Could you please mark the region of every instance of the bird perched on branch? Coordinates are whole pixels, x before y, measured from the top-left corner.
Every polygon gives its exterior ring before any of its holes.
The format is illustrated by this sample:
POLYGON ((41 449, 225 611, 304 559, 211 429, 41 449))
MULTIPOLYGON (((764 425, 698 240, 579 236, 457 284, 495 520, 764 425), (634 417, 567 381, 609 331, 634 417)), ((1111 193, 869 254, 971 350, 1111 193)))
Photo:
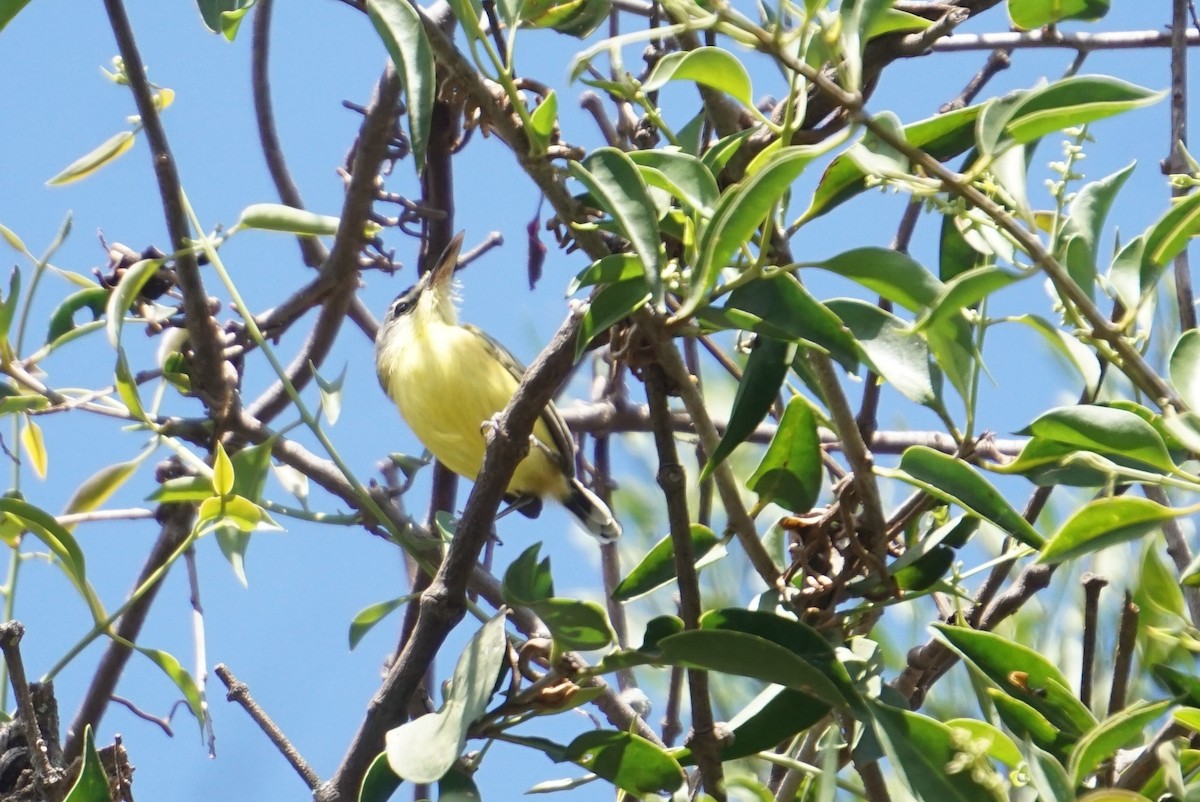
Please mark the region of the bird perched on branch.
MULTIPOLYGON (((507 350, 480 329, 458 323, 452 281, 464 236, 460 232, 450 243, 434 268, 392 302, 376 337, 376 366, 381 385, 424 446, 451 471, 475 481, 482 463, 486 446, 485 430, 504 409, 515 392, 525 370, 507 350)), ((508 485, 505 498, 529 517, 537 517, 544 497, 559 501, 589 533, 606 543, 620 536, 621 528, 606 505, 575 477, 574 444, 564 421, 552 403, 544 409, 534 426, 528 454, 519 462, 508 485)))

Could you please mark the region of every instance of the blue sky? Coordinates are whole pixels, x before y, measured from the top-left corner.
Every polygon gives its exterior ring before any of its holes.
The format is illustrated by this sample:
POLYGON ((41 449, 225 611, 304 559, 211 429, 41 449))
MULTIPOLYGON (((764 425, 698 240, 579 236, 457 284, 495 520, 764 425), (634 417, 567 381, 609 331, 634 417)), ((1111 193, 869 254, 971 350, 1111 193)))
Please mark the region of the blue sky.
MULTIPOLYGON (((197 549, 210 664, 225 661, 325 778, 334 769, 374 688, 395 634, 383 625, 350 654, 345 631, 355 611, 405 591, 399 554, 359 530, 286 523, 288 532, 257 534, 248 559, 249 588, 239 585, 211 539, 197 549)), ((128 91, 102 78, 117 49, 99 3, 34 0, 0 36, 0 220, 39 253, 70 211, 74 229, 53 263, 86 276, 106 260, 95 233, 138 249, 167 240, 145 142, 87 181, 60 188, 46 188, 46 179, 120 129, 134 109, 128 91)), ((128 8, 152 80, 178 93, 164 120, 186 191, 205 224, 231 225, 245 205, 276 199, 260 155, 250 98, 248 25, 234 44, 207 33, 191 3, 132 0, 128 8)), ((334 215, 343 197, 339 166, 360 121, 341 101, 365 102, 387 56, 366 18, 339 2, 278 3, 271 66, 280 133, 295 178, 311 210, 334 215)), ((476 135, 457 167, 458 222, 470 245, 495 229, 510 243, 474 265, 464 277, 463 317, 493 332, 521 358, 531 359, 562 321, 565 281, 585 265, 582 256, 552 254, 540 286, 530 293, 524 280, 524 227, 537 211, 538 196, 503 145, 476 135)), ((209 695, 217 733, 217 760, 209 761, 187 714, 176 716, 174 739, 114 706, 97 737, 102 744, 121 732, 137 770, 134 789, 139 798, 280 800, 304 798, 306 790, 242 712, 227 704, 214 678, 209 695)), ((1157 163, 1167 153, 1165 104, 1096 125, 1084 172, 1095 179, 1139 160, 1113 218, 1128 239, 1166 209, 1167 195, 1157 163)), ((330 434, 361 477, 389 451, 421 451, 375 383, 370 342, 348 325, 324 373, 348 372, 345 410, 330 434)), ((66 415, 42 418, 51 461, 45 482, 24 471, 21 486, 30 501, 51 511, 61 508, 74 485, 101 467, 134 457, 145 440, 108 421, 66 415)), ((23 567, 16 614, 26 624, 25 659, 35 677, 53 664, 90 624, 86 610, 57 570, 36 560, 23 567)), ((1073 380, 1030 376, 1028 354, 1042 347, 1032 335, 1013 330, 987 353, 995 385, 986 392, 983 423, 1005 435, 1049 405, 1078 392, 1073 380)), ((870 106, 910 121, 932 115, 983 61, 984 53, 920 58, 889 70, 870 106)), ((254 309, 270 307, 307 277, 293 242, 281 235, 247 233, 232 239, 221 254, 254 309)), ((853 247, 889 243, 904 203, 900 197, 868 194, 802 231, 792 245, 801 258, 822 258, 853 247)), ((92 583, 112 607, 126 594, 157 529, 139 522, 80 528, 92 583)), ((595 547, 555 509, 533 525, 513 515, 501 524, 502 562, 536 539, 546 539, 561 591, 594 583, 595 547)), ((148 623, 143 643, 173 652, 189 668, 194 661, 187 587, 182 570, 174 570, 148 623)), ((509 798, 537 781, 577 773, 537 757, 495 750, 479 779, 489 798, 509 798)), ((98 337, 66 348, 46 365, 53 386, 99 386, 111 380, 111 353, 98 337)), ((1116 74, 1157 90, 1168 83, 1167 51, 1094 54, 1083 70, 1116 74)), ((545 32, 526 32, 517 59, 526 72, 562 85, 573 44, 545 32)), ((1069 53, 1018 52, 1013 67, 988 86, 985 96, 1058 76, 1070 62, 1069 53)), ((135 659, 118 692, 158 715, 178 696, 156 669, 135 659)), ((416 242, 394 235, 388 242, 407 267, 400 276, 365 275, 363 299, 378 314, 412 278, 416 242)), ((63 720, 68 722, 100 651, 95 644, 58 678, 63 720)), ((1143 4, 1121 3, 1098 29, 1157 28, 1167 22, 1167 10, 1147 11, 1143 4)), ((996 302, 1004 309, 1050 313, 1047 295, 1033 281, 996 302)), ((571 142, 593 148, 599 138, 566 96, 561 104, 565 134, 571 142)), ((889 390, 880 423, 884 428, 928 421, 889 390)), ((937 225, 926 219, 914 241, 913 255, 935 268, 937 225)), ((648 482, 635 444, 619 449, 618 462, 627 484, 648 482)), ((71 287, 48 276, 33 318, 41 321, 71 287)), ((138 506, 148 485, 153 458, 115 506, 138 506)), ((387 186, 409 196, 418 194, 410 163, 401 163, 387 186)), ((1047 160, 1059 158, 1057 137, 1048 137, 1037 154, 1031 188, 1039 184, 1047 160)), ((1008 28, 999 8, 970 26, 975 30, 1008 28)), ((628 527, 630 553, 662 533, 628 527)), ((814 168, 796 185, 797 206, 805 201, 820 173, 814 168)), ((148 359, 154 344, 139 345, 140 332, 129 326, 127 346, 148 359)), ((278 347, 286 359, 301 342, 302 325, 278 347)), ((262 387, 268 375, 259 364, 248 383, 247 396, 262 387)), ((755 74, 757 93, 779 92, 762 72, 755 74)), ((819 297, 846 289, 814 277, 819 297)), ((422 511, 423 480, 411 495, 413 511, 422 511)), ((596 789, 572 793, 574 799, 605 799, 596 789)), ((587 394, 581 379, 566 394, 573 399, 587 394)), ((28 339, 38 343, 43 325, 35 322, 28 339)), ((448 675, 453 661, 448 654, 438 671, 448 675)), ((569 728, 590 726, 573 713, 569 728)))

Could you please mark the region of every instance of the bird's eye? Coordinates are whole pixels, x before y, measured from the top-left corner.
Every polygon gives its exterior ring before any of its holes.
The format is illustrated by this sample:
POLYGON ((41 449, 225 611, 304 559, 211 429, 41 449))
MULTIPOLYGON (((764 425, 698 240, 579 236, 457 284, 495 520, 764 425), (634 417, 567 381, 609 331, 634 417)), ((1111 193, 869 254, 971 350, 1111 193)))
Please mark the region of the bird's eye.
POLYGON ((412 302, 407 299, 399 299, 393 303, 392 310, 391 309, 393 317, 397 317, 407 312, 412 306, 412 302))

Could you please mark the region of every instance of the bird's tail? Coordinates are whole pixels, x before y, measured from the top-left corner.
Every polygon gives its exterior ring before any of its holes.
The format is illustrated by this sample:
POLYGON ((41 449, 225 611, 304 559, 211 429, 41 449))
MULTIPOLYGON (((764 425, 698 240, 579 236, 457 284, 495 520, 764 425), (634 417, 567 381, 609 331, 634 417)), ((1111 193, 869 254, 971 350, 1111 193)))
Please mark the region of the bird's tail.
POLYGON ((567 496, 563 499, 563 505, 580 523, 588 532, 602 542, 611 542, 620 536, 621 528, 609 509, 600 498, 580 483, 578 479, 572 478, 567 496))

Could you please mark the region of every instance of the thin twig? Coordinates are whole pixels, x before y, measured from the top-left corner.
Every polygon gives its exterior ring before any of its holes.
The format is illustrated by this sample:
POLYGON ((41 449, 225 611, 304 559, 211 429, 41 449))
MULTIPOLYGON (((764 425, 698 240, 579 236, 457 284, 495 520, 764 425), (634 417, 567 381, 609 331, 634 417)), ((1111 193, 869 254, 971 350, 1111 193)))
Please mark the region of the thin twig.
MULTIPOLYGON (((82 753, 84 729, 89 725, 94 729, 99 725, 133 650, 127 644, 137 642, 147 616, 161 587, 161 580, 148 589, 122 616, 116 626, 116 637, 110 640, 92 676, 91 682, 67 732, 64 754, 68 764, 82 753)), ((189 536, 196 509, 192 504, 168 504, 158 507, 157 516, 162 527, 133 586, 138 589, 147 583, 189 536)))
POLYGON ((123 0, 104 0, 105 9, 113 31, 150 151, 172 249, 177 282, 183 296, 183 306, 194 362, 191 372, 195 392, 203 399, 220 429, 238 401, 234 389, 236 375, 232 367, 223 360, 220 329, 210 310, 196 257, 191 245, 191 230, 184 207, 182 187, 176 166, 124 5, 123 0))
POLYGON ((55 787, 61 776, 61 771, 52 766, 47 755, 47 739, 55 737, 52 733, 44 737, 37 721, 36 711, 19 646, 24 633, 24 627, 19 621, 11 620, 0 624, 0 646, 18 707, 18 714, 24 728, 30 762, 33 768, 34 783, 48 799, 60 798, 55 787))
POLYGON ((1108 707, 1108 715, 1112 716, 1124 709, 1132 665, 1136 648, 1136 639, 1139 614, 1139 608, 1133 601, 1128 589, 1124 595, 1117 641, 1113 661, 1112 683, 1108 707))
POLYGON ((1085 707, 1091 708, 1095 666, 1095 656, 1098 633, 1098 613, 1099 599, 1102 589, 1109 584, 1104 577, 1088 572, 1081 578, 1084 594, 1084 615, 1080 691, 1080 699, 1085 707))
MULTIPOLYGON (((686 498, 686 475, 679 461, 669 417, 669 409, 665 373, 658 364, 649 364, 642 369, 642 376, 653 421, 658 463, 657 480, 663 492, 673 548, 680 602, 680 613, 686 629, 698 629, 702 608, 686 498)), ((707 672, 689 668, 688 678, 693 728, 691 744, 698 766, 704 791, 720 801, 725 799, 723 775, 718 744, 716 740, 707 672)))
MULTIPOLYGON (((320 272, 330 285, 322 299, 321 311, 301 350, 287 369, 289 380, 297 391, 304 387, 327 356, 350 306, 358 284, 358 256, 366 241, 365 225, 376 196, 379 169, 387 155, 401 90, 400 83, 390 66, 377 83, 375 99, 362 123, 354 156, 353 171, 346 192, 339 224, 332 248, 320 272)), ((283 381, 277 381, 246 409, 248 414, 264 422, 270 421, 292 402, 283 381)))
POLYGON ((227 688, 227 699, 238 704, 245 710, 293 768, 310 789, 315 791, 321 784, 321 779, 269 716, 253 698, 247 685, 236 678, 225 664, 218 664, 213 671, 227 688))
MULTIPOLYGON (((1164 48, 1172 46, 1172 33, 1154 30, 1139 30, 1097 33, 1075 32, 1064 32, 1056 28, 1052 30, 1043 29, 1027 32, 1006 32, 975 34, 954 34, 943 38, 932 44, 932 50, 942 52, 997 49, 1060 48, 1082 51, 1129 49, 1164 48)), ((1187 46, 1200 45, 1200 35, 1194 30, 1187 30, 1184 39, 1187 46)))
MULTIPOLYGON (((1189 170, 1183 150, 1187 147, 1188 37, 1195 32, 1189 30, 1189 0, 1172 0, 1172 20, 1170 32, 1171 58, 1170 138, 1168 144, 1168 156, 1162 164, 1164 174, 1185 173, 1189 170)), ((1196 327, 1196 312, 1188 252, 1188 248, 1183 248, 1174 260, 1175 291, 1181 330, 1185 332, 1196 327)), ((1187 188, 1173 186, 1171 190, 1172 200, 1188 194, 1187 188)))

